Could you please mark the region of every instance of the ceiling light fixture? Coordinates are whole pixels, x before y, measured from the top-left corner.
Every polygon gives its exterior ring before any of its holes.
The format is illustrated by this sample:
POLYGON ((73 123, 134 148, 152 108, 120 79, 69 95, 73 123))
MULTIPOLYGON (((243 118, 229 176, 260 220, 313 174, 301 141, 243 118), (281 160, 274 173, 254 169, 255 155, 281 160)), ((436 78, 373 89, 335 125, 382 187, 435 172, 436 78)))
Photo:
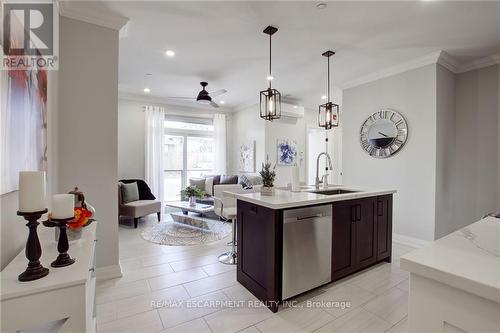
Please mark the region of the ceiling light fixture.
POLYGON ((266 120, 272 121, 272 120, 281 118, 281 93, 277 90, 272 88, 271 85, 272 79, 269 78, 273 78, 271 68, 272 70, 272 35, 278 31, 278 29, 269 25, 263 32, 269 36, 269 73, 268 78, 269 84, 268 88, 260 92, 260 117, 266 120))
POLYGON ((168 50, 164 53, 169 57, 173 57, 175 56, 175 52, 171 50, 168 50))
POLYGON ((225 104, 225 101, 224 100, 220 100, 219 103, 221 104, 225 104))
POLYGON ((325 9, 327 6, 327 4, 325 3, 318 3, 316 6, 317 9, 325 9))
POLYGON ((147 87, 143 89, 144 93, 150 93, 151 92, 150 88, 147 88, 147 87))
POLYGON ((339 105, 332 103, 330 99, 330 57, 336 53, 329 50, 322 54, 322 56, 327 57, 328 69, 328 75, 327 94, 328 102, 319 106, 318 123, 319 127, 324 127, 327 131, 328 130, 339 125, 339 105))

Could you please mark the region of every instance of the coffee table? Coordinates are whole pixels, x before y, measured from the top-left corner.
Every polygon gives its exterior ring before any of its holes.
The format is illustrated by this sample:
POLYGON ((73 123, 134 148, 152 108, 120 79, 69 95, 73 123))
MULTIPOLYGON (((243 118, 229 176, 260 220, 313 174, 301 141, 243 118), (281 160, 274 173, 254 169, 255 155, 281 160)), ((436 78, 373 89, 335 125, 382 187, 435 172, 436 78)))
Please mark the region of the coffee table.
POLYGON ((182 214, 178 213, 172 213, 170 214, 172 218, 175 222, 181 223, 189 225, 208 230, 210 230, 213 224, 220 221, 209 219, 204 218, 204 214, 210 212, 214 211, 214 207, 211 205, 197 203, 194 205, 189 205, 189 202, 185 201, 176 201, 174 202, 167 202, 166 206, 179 209, 182 211, 182 214), (193 213, 191 215, 188 213, 193 213))

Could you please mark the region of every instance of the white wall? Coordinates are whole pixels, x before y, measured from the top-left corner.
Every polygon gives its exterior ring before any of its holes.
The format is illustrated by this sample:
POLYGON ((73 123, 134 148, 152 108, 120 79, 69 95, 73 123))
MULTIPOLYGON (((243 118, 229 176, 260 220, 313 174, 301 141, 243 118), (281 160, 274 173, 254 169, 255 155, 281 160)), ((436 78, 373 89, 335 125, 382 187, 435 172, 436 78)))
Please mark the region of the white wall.
POLYGON ((117 190, 117 169, 118 79, 118 31, 67 18, 61 16, 60 25, 59 113, 59 162, 58 166, 59 178, 59 192, 67 192, 77 185, 86 195, 86 199, 96 208, 97 230, 97 267, 119 267, 118 237, 117 190))
POLYGON ((343 149, 343 183, 378 188, 394 188, 399 192, 394 195, 393 232, 402 235, 427 240, 434 240, 436 159, 436 65, 429 65, 424 67, 344 90, 343 99, 343 149), (381 108, 391 108, 400 112, 406 117, 409 127, 409 136, 406 145, 393 157, 385 159, 376 159, 369 156, 362 150, 359 141, 359 128, 367 116, 381 108))
POLYGON ((134 179, 144 179, 145 173, 145 165, 144 161, 145 151, 145 114, 142 109, 144 104, 138 101, 119 99, 118 106, 118 179, 125 179, 129 178, 134 179))
POLYGON ((455 80, 455 74, 440 65, 437 65, 436 80, 437 97, 436 104, 437 108, 436 119, 436 188, 435 239, 450 232, 450 228, 454 223, 454 182, 456 178, 456 169, 455 165, 456 151, 456 143, 455 80))
POLYGON ((455 116, 455 128, 456 134, 454 150, 455 157, 450 164, 453 175, 452 193, 453 203, 452 209, 453 217, 450 224, 440 226, 437 238, 478 220, 484 215, 495 211, 500 189, 497 185, 498 177, 499 133, 499 66, 497 65, 456 75, 455 116))
POLYGON ((256 164, 256 172, 260 171, 262 163, 266 160, 265 127, 264 121, 259 116, 259 105, 253 105, 241 111, 232 114, 227 133, 228 133, 228 150, 227 154, 228 162, 228 172, 234 174, 239 174, 238 166, 239 156, 239 147, 243 144, 255 140, 256 142, 255 150, 256 164))

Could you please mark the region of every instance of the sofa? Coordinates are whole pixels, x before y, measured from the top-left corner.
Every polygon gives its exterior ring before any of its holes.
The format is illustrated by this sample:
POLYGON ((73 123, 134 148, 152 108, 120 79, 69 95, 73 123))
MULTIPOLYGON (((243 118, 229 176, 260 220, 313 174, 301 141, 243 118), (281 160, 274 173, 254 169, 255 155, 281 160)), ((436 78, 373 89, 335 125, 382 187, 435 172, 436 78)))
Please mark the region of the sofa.
POLYGON ((249 189, 262 184, 261 176, 257 174, 244 174, 240 175, 209 175, 199 178, 189 178, 189 186, 195 186, 204 191, 207 195, 203 198, 198 198, 196 202, 204 204, 213 205, 214 203, 213 196, 217 197, 222 199, 222 193, 225 191, 232 191, 236 192, 242 189, 248 188, 249 189))
POLYGON ((137 228, 139 219, 150 214, 156 213, 159 223, 161 220, 161 203, 152 193, 148 185, 143 180, 137 179, 123 179, 118 182, 118 194, 119 216, 124 216, 134 218, 134 228, 137 228), (138 195, 138 200, 128 202, 124 202, 122 192, 122 185, 134 183, 137 183, 138 195))

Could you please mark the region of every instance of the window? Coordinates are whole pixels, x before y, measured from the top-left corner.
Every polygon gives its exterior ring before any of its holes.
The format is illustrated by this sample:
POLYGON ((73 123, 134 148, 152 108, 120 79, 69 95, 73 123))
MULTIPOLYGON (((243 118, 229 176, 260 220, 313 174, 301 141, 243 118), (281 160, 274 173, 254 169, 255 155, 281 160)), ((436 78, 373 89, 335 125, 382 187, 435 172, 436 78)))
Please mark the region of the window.
POLYGON ((214 148, 213 127, 212 120, 208 119, 169 117, 164 123, 165 131, 164 164, 165 164, 164 179, 164 192, 166 201, 175 201, 180 200, 180 191, 188 185, 189 178, 196 178, 213 172, 214 166, 214 148))

